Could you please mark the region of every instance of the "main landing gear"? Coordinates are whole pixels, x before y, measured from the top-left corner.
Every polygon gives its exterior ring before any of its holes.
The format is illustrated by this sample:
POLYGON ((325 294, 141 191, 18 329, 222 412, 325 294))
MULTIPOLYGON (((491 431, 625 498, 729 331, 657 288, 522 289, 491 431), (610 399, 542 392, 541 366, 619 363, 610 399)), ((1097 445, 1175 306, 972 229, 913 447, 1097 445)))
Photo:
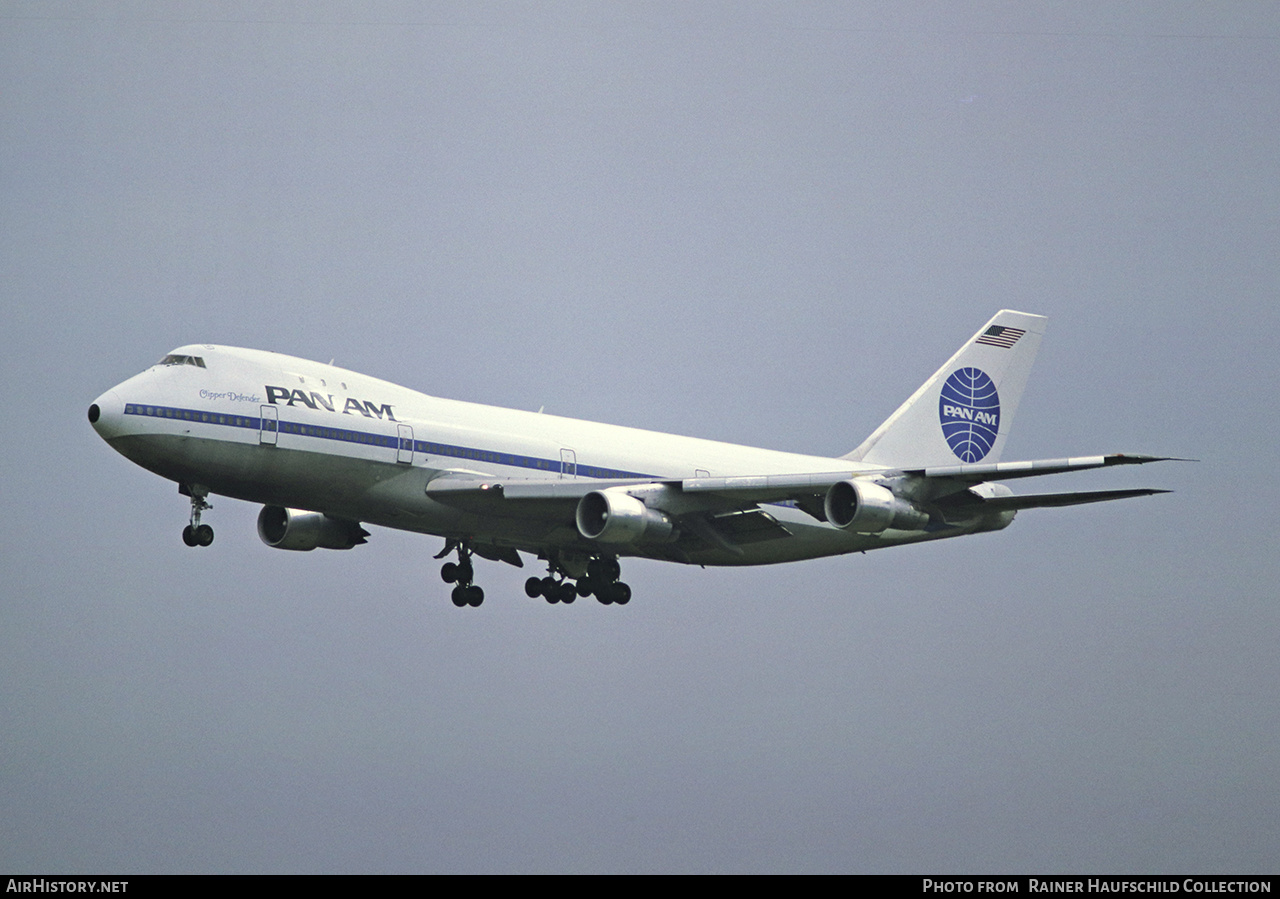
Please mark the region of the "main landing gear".
POLYGON ((214 537, 214 532, 211 526, 200 523, 202 512, 213 507, 206 501, 207 491, 197 487, 179 484, 179 492, 190 497, 191 507, 190 524, 184 527, 182 534, 183 542, 189 547, 206 547, 212 544, 214 537))
POLYGON ((593 557, 587 563, 583 572, 575 575, 556 559, 548 562, 549 574, 544 578, 531 577, 525 583, 525 593, 531 598, 543 597, 550 603, 572 603, 578 596, 585 597, 594 594, 601 603, 607 605, 612 604, 625 605, 631 599, 631 589, 626 583, 619 581, 620 567, 616 559, 611 557, 593 557))
MULTIPOLYGON (((632 593, 630 586, 620 580, 620 567, 616 558, 611 556, 591 556, 575 554, 541 556, 548 561, 548 574, 544 577, 529 577, 525 584, 525 594, 531 598, 544 598, 551 604, 571 604, 579 597, 595 596, 604 605, 625 605, 630 601, 632 593)), ((440 573, 443 581, 454 585, 451 595, 454 605, 460 607, 479 607, 484 599, 484 591, 474 583, 473 550, 467 540, 447 539, 444 549, 434 557, 441 560, 455 551, 459 560, 444 562, 440 573)))
POLYGON ((477 607, 482 604, 484 597, 484 590, 473 583, 474 571, 471 561, 472 550, 466 543, 448 540, 444 550, 435 558, 441 558, 456 549, 460 560, 456 563, 447 561, 441 568, 441 577, 447 583, 455 584, 451 596, 454 605, 460 608, 466 606, 477 607))

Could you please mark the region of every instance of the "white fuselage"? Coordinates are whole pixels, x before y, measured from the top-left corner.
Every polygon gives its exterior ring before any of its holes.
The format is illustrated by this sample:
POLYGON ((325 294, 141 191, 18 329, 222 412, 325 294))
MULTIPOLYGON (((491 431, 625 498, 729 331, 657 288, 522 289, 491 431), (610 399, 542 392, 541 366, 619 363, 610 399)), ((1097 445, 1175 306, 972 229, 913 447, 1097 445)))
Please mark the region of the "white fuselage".
MULTIPOLYGON (((190 488, 254 502, 322 512, 333 517, 538 553, 575 547, 590 552, 571 522, 513 508, 511 515, 480 514, 427 497, 427 485, 441 475, 523 479, 677 479, 837 471, 868 472, 882 467, 833 458, 781 452, 438 398, 348 370, 270 352, 194 344, 174 351, 172 358, 199 358, 201 364, 158 364, 102 394, 94 427, 114 448, 139 465, 190 488)), ((612 550, 620 555, 646 555, 699 564, 761 564, 843 553, 988 529, 982 522, 929 532, 888 531, 872 536, 842 531, 782 502, 766 508, 791 536, 754 543, 731 552, 715 545, 672 556, 660 548, 631 547, 612 550)))

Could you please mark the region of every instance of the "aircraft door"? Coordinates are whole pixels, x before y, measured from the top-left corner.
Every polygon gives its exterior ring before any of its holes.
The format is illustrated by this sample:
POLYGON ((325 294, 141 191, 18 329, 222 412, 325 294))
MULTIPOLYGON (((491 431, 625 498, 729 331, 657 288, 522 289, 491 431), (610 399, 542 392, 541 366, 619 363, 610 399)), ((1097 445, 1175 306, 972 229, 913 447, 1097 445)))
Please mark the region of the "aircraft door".
POLYGON ((576 465, 576 455, 573 449, 562 448, 560 452, 561 457, 560 478, 573 478, 577 476, 576 465))
POLYGON ((277 445, 278 432, 279 428, 278 421, 278 411, 274 405, 261 405, 260 430, 260 445, 277 445))
POLYGON ((414 446, 413 429, 408 425, 399 423, 398 428, 397 457, 397 462, 404 463, 412 463, 413 458, 414 446))

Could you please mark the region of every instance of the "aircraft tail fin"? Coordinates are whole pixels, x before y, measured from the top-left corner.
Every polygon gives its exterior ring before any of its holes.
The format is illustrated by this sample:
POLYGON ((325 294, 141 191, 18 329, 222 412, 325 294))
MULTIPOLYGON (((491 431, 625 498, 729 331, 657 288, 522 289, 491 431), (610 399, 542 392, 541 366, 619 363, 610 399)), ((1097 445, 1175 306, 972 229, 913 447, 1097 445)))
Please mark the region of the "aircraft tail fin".
POLYGON ((1002 309, 857 448, 842 458, 896 468, 915 468, 999 460, 1047 321, 1046 317, 1002 309))

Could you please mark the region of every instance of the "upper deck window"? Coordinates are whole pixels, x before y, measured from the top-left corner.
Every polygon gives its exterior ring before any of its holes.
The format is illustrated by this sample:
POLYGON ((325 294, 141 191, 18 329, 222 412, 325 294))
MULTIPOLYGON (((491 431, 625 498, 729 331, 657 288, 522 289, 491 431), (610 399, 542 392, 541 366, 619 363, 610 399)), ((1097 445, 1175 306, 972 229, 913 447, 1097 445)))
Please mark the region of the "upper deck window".
POLYGON ((204 361, 202 357, 177 354, 168 354, 160 360, 157 364, 162 365, 190 365, 202 368, 206 368, 204 361))

